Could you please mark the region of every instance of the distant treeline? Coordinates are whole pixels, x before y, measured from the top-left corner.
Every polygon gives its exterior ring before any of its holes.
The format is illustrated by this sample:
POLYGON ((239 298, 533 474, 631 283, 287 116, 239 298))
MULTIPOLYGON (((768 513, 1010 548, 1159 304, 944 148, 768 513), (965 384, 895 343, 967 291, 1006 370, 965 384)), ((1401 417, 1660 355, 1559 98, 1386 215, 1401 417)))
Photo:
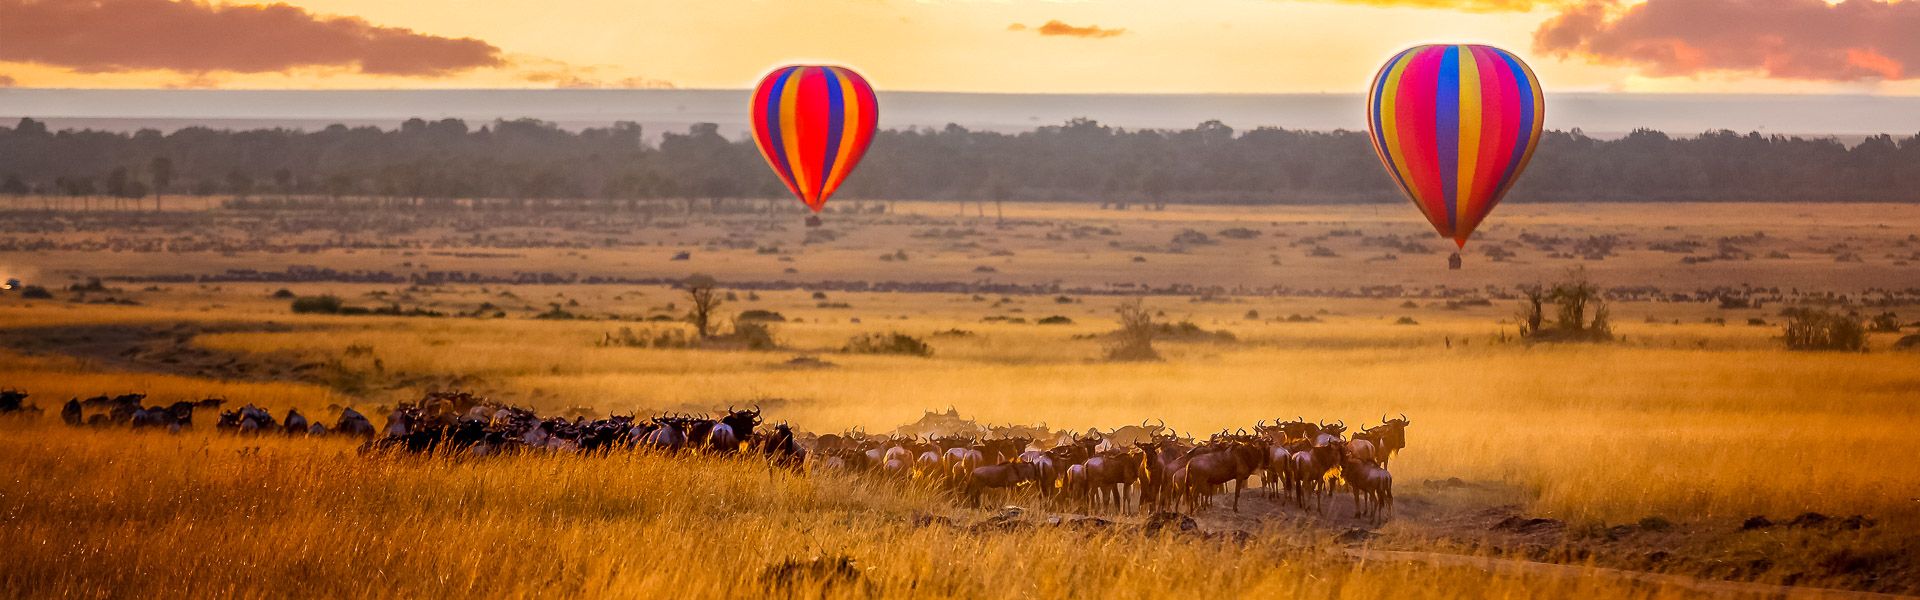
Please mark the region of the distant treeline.
MULTIPOLYGON (((279 129, 231 131, 192 127, 165 134, 150 129, 131 134, 85 130, 51 132, 40 122, 25 118, 12 128, 0 127, 0 194, 87 197, 147 198, 172 194, 375 199, 421 206, 453 206, 455 199, 486 199, 486 205, 539 206, 585 201, 611 208, 641 206, 654 199, 724 200, 786 197, 749 139, 726 139, 709 123, 662 135, 659 144, 647 144, 638 125, 626 123, 574 132, 534 120, 497 121, 474 128, 459 120, 408 120, 397 129, 335 126, 312 132, 279 129)), ((1082 201, 1153 203, 1343 203, 1398 200, 1363 131, 1318 132, 1263 128, 1240 132, 1214 121, 1186 130, 1128 130, 1079 120, 1015 134, 948 128, 892 130, 879 133, 865 161, 843 187, 839 198, 1082 201)), ((1616 140, 1599 140, 1576 131, 1546 133, 1529 170, 1509 198, 1517 202, 1624 201, 1920 201, 1920 137, 1875 136, 1850 148, 1839 141, 1718 131, 1681 139, 1645 129, 1616 140)))

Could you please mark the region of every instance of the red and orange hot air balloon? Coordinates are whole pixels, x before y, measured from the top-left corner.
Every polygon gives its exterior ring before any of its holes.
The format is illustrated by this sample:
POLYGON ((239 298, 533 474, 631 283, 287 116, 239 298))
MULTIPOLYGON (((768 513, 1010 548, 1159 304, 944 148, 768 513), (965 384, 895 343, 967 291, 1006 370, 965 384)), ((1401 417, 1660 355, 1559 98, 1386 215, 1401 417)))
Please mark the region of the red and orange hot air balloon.
MULTIPOLYGON (((878 113, 877 97, 866 80, 850 69, 834 66, 786 66, 769 73, 757 86, 752 101, 751 116, 756 142, 769 165, 792 193, 817 214, 862 158, 874 136, 878 113)), ((808 225, 819 225, 818 216, 809 216, 808 225)))
POLYGON ((1373 81, 1368 104, 1369 126, 1374 147, 1389 174, 1441 235, 1453 239, 1460 248, 1516 181, 1531 158, 1542 129, 1545 102, 1537 79, 1526 64, 1506 50, 1482 45, 1424 45, 1404 50, 1386 63, 1373 81))

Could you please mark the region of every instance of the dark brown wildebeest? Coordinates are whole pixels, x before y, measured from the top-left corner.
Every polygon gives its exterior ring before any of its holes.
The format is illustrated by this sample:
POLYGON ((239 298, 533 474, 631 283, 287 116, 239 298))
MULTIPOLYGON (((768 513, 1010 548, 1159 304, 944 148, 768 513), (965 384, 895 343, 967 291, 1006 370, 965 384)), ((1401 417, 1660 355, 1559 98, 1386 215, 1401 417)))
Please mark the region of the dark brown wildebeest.
POLYGON ((346 407, 342 412, 334 427, 335 432, 344 435, 372 438, 376 433, 375 428, 366 417, 351 407, 346 407))
POLYGON ((1246 486, 1249 478, 1260 469, 1266 458, 1266 450, 1251 436, 1223 436, 1191 451, 1185 458, 1184 464, 1172 477, 1177 499, 1193 510, 1198 510, 1209 491, 1228 482, 1234 482, 1232 508, 1237 513, 1240 493, 1246 486))
POLYGON ((1034 475, 1033 482, 1043 498, 1050 499, 1058 493, 1061 473, 1059 462, 1051 451, 1028 450, 1015 457, 1012 462, 1019 462, 1034 465, 1034 475))
POLYGON ((1347 444, 1333 444, 1334 449, 1340 457, 1341 475, 1352 492, 1355 506, 1355 518, 1367 517, 1377 521, 1384 520, 1392 511, 1392 475, 1385 469, 1351 455, 1347 444))
POLYGON ((712 427, 707 436, 708 444, 713 451, 723 454, 735 454, 740 451, 742 442, 752 435, 760 420, 760 411, 757 406, 750 410, 735 410, 729 406, 727 416, 721 418, 712 427))
POLYGON ((306 417, 297 411, 297 409, 289 408, 287 415, 283 423, 285 433, 290 436, 304 435, 309 433, 310 427, 310 423, 306 417))
POLYGON ((1379 463, 1384 469, 1392 457, 1407 446, 1405 430, 1412 422, 1402 413, 1398 419, 1388 420, 1382 414, 1382 425, 1369 429, 1369 438, 1376 447, 1376 455, 1379 463))
POLYGON ((62 422, 70 426, 79 426, 83 424, 84 420, 84 412, 79 399, 73 398, 64 404, 61 413, 62 422))
POLYGON ((136 410, 130 420, 130 427, 135 430, 152 429, 167 429, 174 432, 178 432, 178 427, 173 418, 172 414, 163 408, 155 406, 136 410))
POLYGON ((1110 506, 1117 512, 1125 514, 1128 510, 1127 498, 1130 494, 1132 486, 1140 481, 1143 469, 1142 464, 1143 454, 1137 451, 1118 450, 1105 452, 1090 458, 1083 464, 1087 496, 1083 498, 1088 513, 1103 506, 1110 506))
POLYGON ((1313 494, 1317 512, 1324 512, 1325 495, 1332 493, 1327 485, 1326 478, 1329 472, 1338 466, 1339 458, 1337 451, 1331 444, 1308 447, 1292 453, 1290 471, 1292 492, 1297 506, 1304 509, 1306 505, 1306 494, 1313 494))
POLYGON ((969 475, 966 492, 969 503, 974 506, 979 506, 979 498, 983 490, 1005 488, 1010 490, 1022 483, 1037 481, 1039 475, 1037 467, 1033 464, 1015 461, 994 465, 988 465, 974 468, 969 475))
POLYGON ((773 431, 766 435, 761 445, 762 450, 774 465, 797 469, 804 464, 807 451, 798 444, 789 425, 784 422, 774 426, 773 431))
POLYGON ((309 427, 307 434, 312 437, 323 437, 329 434, 329 430, 324 424, 315 422, 309 427))
POLYGON ((21 413, 39 413, 40 409, 36 406, 24 403, 29 396, 26 392, 12 389, 0 390, 0 414, 21 413))
POLYGON ((677 452, 688 444, 687 434, 682 429, 686 424, 683 419, 670 417, 662 417, 653 419, 657 427, 651 431, 639 441, 640 446, 654 451, 669 453, 677 452))

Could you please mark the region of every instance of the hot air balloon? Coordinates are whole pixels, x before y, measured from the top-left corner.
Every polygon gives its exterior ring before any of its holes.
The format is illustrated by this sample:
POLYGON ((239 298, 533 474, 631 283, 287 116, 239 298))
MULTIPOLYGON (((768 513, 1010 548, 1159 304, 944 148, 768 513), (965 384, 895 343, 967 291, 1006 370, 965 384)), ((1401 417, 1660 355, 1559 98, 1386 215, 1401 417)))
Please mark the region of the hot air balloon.
MULTIPOLYGON (((1369 95, 1368 118, 1373 146, 1389 174, 1433 226, 1462 249, 1472 233, 1509 190, 1529 162, 1541 134, 1544 106, 1542 91, 1534 74, 1522 60, 1505 50, 1483 45, 1424 45, 1404 50, 1386 63, 1374 79, 1369 95)), ((1459 254, 1452 255, 1451 268, 1459 268, 1459 254)))
MULTIPOLYGON (((750 113, 756 140, 765 160, 789 190, 817 214, 863 157, 873 137, 877 121, 878 107, 876 95, 865 79, 848 68, 833 66, 786 66, 769 73, 756 87, 750 113)), ((809 226, 819 225, 818 215, 809 215, 809 226)))

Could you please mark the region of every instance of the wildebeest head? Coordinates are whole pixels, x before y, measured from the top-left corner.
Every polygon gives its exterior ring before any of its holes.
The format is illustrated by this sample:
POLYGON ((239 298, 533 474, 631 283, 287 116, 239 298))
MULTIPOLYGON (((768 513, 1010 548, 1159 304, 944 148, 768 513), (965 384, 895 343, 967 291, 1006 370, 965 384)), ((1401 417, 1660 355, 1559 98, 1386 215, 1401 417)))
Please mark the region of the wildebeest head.
POLYGON ((727 416, 721 418, 720 422, 726 424, 738 436, 744 437, 752 433, 760 422, 761 415, 757 404, 754 408, 747 410, 735 410, 729 407, 727 416))
POLYGON ((24 408, 24 402, 29 395, 25 392, 11 389, 0 390, 0 413, 20 411, 24 408))

